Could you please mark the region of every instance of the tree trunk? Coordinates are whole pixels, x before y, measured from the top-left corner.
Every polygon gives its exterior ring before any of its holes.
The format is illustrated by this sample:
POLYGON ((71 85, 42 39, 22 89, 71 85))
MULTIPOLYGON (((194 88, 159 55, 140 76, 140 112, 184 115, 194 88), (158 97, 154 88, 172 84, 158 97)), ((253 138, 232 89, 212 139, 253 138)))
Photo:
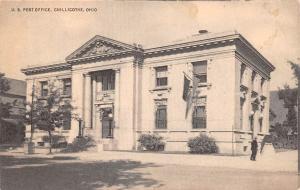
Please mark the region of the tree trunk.
POLYGON ((52 135, 51 130, 48 131, 49 135, 49 145, 50 143, 49 148, 49 154, 52 154, 52 135))

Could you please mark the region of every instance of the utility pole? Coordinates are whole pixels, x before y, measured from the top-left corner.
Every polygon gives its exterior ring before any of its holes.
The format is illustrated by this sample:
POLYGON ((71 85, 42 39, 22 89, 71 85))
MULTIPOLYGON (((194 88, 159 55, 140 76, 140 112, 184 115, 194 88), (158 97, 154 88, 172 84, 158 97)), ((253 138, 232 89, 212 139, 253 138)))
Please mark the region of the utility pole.
POLYGON ((33 120, 34 103, 34 97, 35 93, 34 95, 35 87, 35 82, 33 79, 32 91, 31 95, 32 95, 31 101, 31 105, 27 107, 28 109, 27 111, 31 113, 26 114, 26 118, 30 117, 30 124, 31 130, 30 128, 31 132, 29 142, 28 142, 24 144, 24 149, 25 147, 24 152, 27 154, 33 154, 34 152, 34 143, 32 142, 33 140, 34 127, 33 120))
POLYGON ((35 92, 34 94, 35 88, 35 82, 33 79, 32 92, 31 107, 30 116, 31 114, 30 120, 31 128, 30 143, 32 143, 34 130, 33 122, 33 118, 34 102, 34 98, 35 92))

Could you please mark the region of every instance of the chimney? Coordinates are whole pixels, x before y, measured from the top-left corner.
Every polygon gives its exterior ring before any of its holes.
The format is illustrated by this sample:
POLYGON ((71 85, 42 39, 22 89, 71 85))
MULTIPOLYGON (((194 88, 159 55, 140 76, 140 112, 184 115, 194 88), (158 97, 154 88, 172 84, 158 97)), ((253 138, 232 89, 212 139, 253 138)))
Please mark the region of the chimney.
POLYGON ((205 34, 209 33, 208 32, 207 30, 199 30, 198 32, 200 35, 205 34))

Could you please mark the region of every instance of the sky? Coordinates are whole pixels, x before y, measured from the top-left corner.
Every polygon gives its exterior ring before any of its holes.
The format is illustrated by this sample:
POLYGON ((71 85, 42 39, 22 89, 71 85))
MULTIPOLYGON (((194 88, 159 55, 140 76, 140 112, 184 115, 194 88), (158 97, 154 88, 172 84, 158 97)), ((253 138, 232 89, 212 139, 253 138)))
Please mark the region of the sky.
POLYGON ((257 1, 206 1, 196 2, 144 1, 89 2, 85 1, 55 2, 0 2, 0 40, 1 44, 0 55, 0 72, 4 72, 8 78, 26 79, 20 71, 21 68, 25 68, 29 65, 42 65, 62 62, 70 54, 95 35, 100 35, 131 44, 136 43, 144 45, 159 45, 160 43, 178 40, 194 34, 203 29, 212 32, 221 32, 231 30, 237 30, 265 57, 277 68, 271 75, 271 90, 275 90, 287 83, 292 87, 296 84, 287 60, 299 63, 300 51, 300 0, 287 0, 257 1), (40 12, 12 11, 12 8, 32 8, 84 8, 96 8, 97 12, 40 12))

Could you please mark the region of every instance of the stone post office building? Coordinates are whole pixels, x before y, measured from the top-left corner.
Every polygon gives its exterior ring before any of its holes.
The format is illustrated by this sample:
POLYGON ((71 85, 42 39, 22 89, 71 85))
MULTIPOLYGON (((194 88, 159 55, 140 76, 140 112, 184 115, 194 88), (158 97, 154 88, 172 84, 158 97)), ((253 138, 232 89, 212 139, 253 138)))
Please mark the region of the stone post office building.
MULTIPOLYGON (((269 93, 270 73, 276 68, 260 54, 242 35, 234 31, 219 33, 202 32, 182 40, 155 47, 145 47, 127 44, 98 35, 89 40, 70 55, 66 57, 65 62, 43 66, 27 67, 21 71, 27 75, 27 99, 31 99, 31 89, 33 81, 40 89, 40 96, 48 96, 48 84, 51 79, 58 81, 62 88, 64 97, 71 100, 77 110, 73 110, 83 119, 84 134, 93 136, 97 143, 99 149, 128 150, 135 150, 138 146, 137 140, 140 134, 147 133, 156 133, 164 138, 166 151, 188 151, 187 143, 188 139, 203 133, 215 138, 221 153, 240 154, 249 153, 251 139, 255 136, 260 140, 269 131, 269 93)), ((64 127, 56 132, 65 135, 70 143, 78 134, 78 121, 74 120, 65 123, 64 127)), ((40 132, 35 132, 35 142, 41 141, 41 136, 48 134, 40 132)))

